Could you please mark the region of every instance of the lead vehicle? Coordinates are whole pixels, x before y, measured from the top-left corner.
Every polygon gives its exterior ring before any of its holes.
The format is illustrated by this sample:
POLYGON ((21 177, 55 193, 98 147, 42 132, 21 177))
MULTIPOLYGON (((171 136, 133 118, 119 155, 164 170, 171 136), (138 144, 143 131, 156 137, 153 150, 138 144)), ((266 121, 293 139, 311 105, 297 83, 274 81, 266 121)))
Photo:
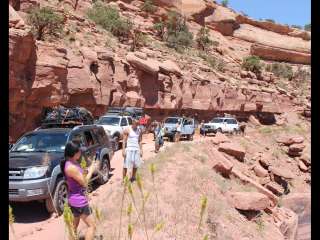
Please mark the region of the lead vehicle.
POLYGON ((48 212, 52 212, 57 211, 60 215, 63 211, 63 207, 67 197, 67 185, 60 168, 60 163, 64 156, 64 151, 66 143, 71 140, 78 140, 82 147, 82 154, 88 166, 95 157, 100 163, 100 168, 93 176, 92 180, 102 184, 108 182, 110 167, 110 163, 114 153, 111 140, 102 127, 93 125, 71 127, 38 129, 23 135, 9 151, 9 202, 18 202, 39 201, 44 202, 48 212))

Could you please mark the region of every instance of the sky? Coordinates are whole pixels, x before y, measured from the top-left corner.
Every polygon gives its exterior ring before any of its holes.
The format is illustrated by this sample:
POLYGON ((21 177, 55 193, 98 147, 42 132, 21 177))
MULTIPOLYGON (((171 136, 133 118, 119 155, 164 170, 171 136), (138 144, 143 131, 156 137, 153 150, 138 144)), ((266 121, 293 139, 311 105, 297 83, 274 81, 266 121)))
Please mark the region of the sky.
MULTIPOLYGON (((261 19, 273 19, 277 23, 293 25, 298 25, 303 26, 311 22, 311 0, 229 0, 229 4, 228 6, 238 12, 242 11, 250 17, 258 20, 261 19)), ((216 1, 220 3, 221 0, 216 1)))

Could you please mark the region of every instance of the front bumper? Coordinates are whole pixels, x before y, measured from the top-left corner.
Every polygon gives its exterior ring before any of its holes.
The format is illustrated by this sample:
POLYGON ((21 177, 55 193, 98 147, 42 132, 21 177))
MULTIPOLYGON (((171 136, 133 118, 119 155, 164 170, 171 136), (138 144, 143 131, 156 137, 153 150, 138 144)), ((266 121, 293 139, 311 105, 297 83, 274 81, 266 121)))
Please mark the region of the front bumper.
POLYGON ((216 130, 212 128, 201 128, 200 130, 201 132, 210 133, 216 133, 216 130))
POLYGON ((9 201, 20 202, 26 202, 30 201, 46 199, 49 198, 50 194, 49 195, 48 187, 50 187, 50 178, 46 178, 44 179, 31 180, 15 181, 9 180, 9 201))

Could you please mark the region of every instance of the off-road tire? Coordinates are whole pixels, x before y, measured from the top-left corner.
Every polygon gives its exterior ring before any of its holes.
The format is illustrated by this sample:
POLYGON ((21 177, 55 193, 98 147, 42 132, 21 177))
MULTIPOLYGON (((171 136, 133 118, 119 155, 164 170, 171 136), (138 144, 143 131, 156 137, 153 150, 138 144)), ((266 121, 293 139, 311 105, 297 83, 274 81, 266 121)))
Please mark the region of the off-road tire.
POLYGON ((114 146, 114 150, 117 151, 120 149, 120 141, 119 136, 115 136, 113 137, 115 145, 114 146))
POLYGON ((64 205, 65 201, 67 201, 67 195, 68 193, 66 181, 62 178, 58 178, 57 183, 54 191, 52 195, 53 200, 50 199, 52 198, 46 199, 45 204, 46 208, 49 213, 52 213, 57 211, 57 214, 60 215, 63 213, 64 205))
POLYGON ((102 185, 108 182, 110 173, 110 164, 108 159, 106 158, 105 157, 102 161, 101 167, 100 168, 100 172, 104 174, 103 176, 99 174, 99 176, 96 180, 96 182, 100 185, 102 185))

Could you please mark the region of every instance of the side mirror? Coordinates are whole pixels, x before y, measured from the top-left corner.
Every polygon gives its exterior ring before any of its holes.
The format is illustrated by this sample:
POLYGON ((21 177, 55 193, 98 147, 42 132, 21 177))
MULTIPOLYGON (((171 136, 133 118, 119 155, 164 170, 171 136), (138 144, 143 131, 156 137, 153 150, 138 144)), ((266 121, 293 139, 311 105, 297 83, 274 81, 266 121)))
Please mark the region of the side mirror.
POLYGON ((11 150, 13 148, 14 144, 9 144, 9 150, 11 150))

